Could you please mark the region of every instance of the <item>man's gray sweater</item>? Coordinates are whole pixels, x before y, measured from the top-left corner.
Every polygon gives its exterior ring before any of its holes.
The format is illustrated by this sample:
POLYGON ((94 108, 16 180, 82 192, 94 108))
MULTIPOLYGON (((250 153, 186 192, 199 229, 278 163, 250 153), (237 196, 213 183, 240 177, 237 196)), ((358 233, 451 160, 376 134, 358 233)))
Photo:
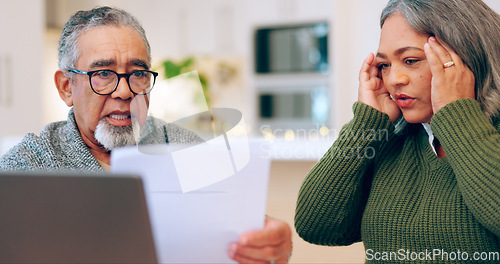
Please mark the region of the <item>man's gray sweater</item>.
MULTIPOLYGON (((94 172, 104 172, 103 168, 91 153, 82 138, 76 123, 73 108, 69 112, 67 121, 54 122, 47 125, 42 129, 39 136, 32 133, 27 134, 21 142, 8 151, 5 155, 0 158, 0 170, 28 170, 32 171, 37 170, 72 170, 94 172)), ((146 140, 140 143, 187 143, 200 142, 201 140, 196 134, 173 124, 166 123, 156 119, 148 119, 148 125, 149 129, 146 137, 140 136, 146 140)))

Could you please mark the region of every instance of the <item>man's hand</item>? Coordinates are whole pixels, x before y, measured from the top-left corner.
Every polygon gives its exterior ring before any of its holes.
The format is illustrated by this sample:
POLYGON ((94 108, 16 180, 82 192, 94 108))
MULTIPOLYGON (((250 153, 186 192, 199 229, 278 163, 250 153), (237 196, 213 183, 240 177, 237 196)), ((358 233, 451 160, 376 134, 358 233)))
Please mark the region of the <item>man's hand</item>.
POLYGON ((240 263, 287 263, 292 250, 291 231, 289 225, 283 221, 272 218, 266 216, 265 229, 247 232, 241 235, 238 242, 234 242, 230 246, 228 254, 231 258, 240 263))

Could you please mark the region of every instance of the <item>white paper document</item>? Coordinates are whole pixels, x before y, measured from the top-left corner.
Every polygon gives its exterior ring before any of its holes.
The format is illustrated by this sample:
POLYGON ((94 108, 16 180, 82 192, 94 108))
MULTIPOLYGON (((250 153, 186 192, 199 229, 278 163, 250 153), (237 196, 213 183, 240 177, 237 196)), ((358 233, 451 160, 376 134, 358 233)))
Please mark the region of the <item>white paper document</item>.
POLYGON ((261 152, 260 142, 244 140, 228 141, 219 136, 209 142, 190 146, 177 146, 173 148, 166 145, 131 147, 112 150, 111 165, 113 173, 139 173, 143 179, 158 257, 160 263, 234 263, 227 255, 230 243, 237 241, 240 235, 244 232, 263 228, 264 224, 267 189, 270 161, 261 152))

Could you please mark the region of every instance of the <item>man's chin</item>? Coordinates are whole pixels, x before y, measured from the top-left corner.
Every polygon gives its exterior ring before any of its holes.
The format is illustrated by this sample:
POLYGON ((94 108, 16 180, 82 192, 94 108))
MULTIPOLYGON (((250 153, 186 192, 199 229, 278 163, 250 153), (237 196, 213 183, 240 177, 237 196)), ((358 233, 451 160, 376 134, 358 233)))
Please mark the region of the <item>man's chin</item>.
POLYGON ((110 151, 118 147, 131 146, 136 144, 136 135, 139 129, 134 129, 134 124, 126 126, 114 126, 108 123, 105 119, 101 119, 97 126, 94 134, 95 138, 106 150, 110 151))

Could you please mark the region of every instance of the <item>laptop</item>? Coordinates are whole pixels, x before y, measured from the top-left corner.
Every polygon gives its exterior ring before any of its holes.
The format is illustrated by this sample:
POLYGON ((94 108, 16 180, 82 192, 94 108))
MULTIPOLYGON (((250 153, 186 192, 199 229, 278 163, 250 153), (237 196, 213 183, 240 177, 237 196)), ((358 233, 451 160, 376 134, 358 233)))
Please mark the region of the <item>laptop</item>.
POLYGON ((156 263, 157 259, 142 182, 139 176, 130 175, 57 173, 5 173, 0 173, 0 263, 156 263))

